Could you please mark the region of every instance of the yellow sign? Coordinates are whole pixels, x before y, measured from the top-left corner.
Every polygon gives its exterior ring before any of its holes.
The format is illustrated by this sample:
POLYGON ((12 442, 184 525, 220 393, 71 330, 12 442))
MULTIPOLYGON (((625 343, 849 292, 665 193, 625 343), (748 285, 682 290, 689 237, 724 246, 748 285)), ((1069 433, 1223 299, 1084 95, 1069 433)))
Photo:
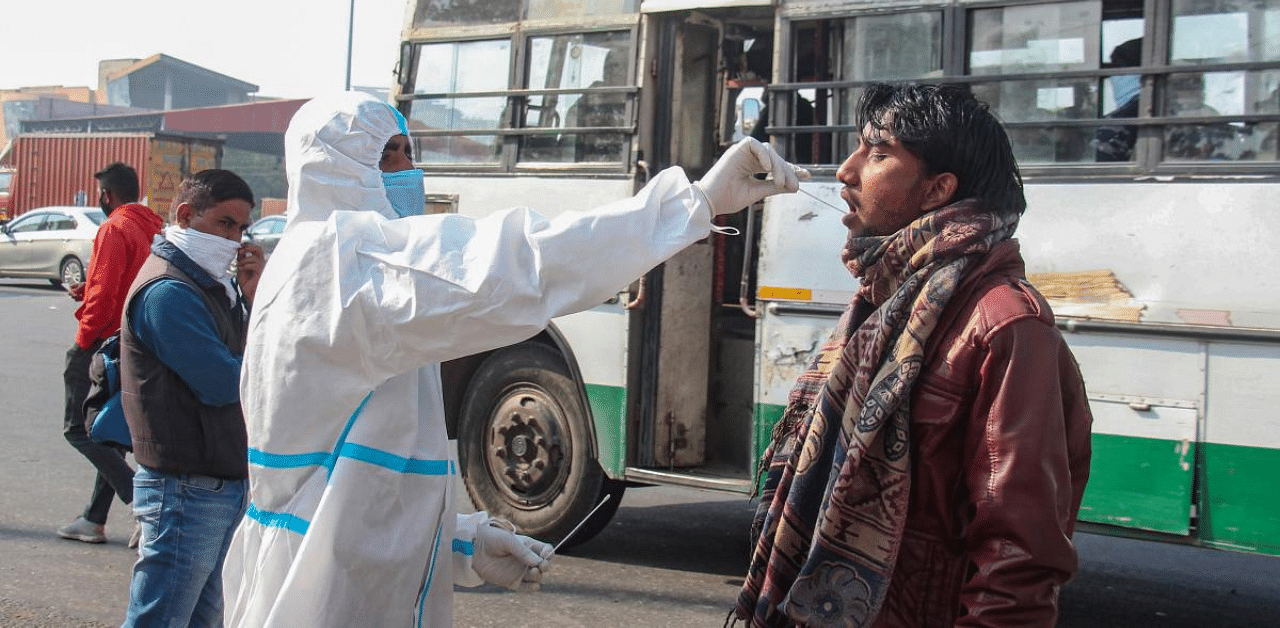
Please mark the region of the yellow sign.
POLYGON ((811 289, 778 287, 761 286, 758 290, 758 298, 768 300, 788 300, 807 301, 812 300, 812 293, 811 289))

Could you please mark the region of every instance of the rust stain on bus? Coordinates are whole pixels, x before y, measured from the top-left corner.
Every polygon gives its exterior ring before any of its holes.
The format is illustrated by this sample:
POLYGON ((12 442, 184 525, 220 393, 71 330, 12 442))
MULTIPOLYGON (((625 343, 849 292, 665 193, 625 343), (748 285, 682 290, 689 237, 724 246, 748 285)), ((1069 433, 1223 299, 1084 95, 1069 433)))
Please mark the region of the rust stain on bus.
POLYGON ((1134 301, 1133 296, 1119 281, 1112 271, 1104 269, 1071 272, 1030 274, 1026 278, 1048 300, 1057 315, 1077 316, 1133 322, 1139 322, 1145 306, 1134 301))

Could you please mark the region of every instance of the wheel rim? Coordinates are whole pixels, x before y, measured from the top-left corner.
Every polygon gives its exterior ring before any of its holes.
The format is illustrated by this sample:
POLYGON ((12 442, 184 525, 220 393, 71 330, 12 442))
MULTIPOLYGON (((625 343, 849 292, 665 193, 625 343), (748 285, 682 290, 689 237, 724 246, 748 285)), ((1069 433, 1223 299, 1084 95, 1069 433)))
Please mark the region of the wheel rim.
POLYGON ((74 261, 67 261, 62 268, 62 282, 65 284, 70 284, 82 281, 81 277, 82 272, 79 264, 74 261))
POLYGON ((491 477, 502 493, 515 506, 528 509, 540 507, 554 497, 564 485, 568 470, 566 418, 559 405, 545 392, 534 388, 520 387, 504 394, 496 404, 490 418, 485 459, 491 477))

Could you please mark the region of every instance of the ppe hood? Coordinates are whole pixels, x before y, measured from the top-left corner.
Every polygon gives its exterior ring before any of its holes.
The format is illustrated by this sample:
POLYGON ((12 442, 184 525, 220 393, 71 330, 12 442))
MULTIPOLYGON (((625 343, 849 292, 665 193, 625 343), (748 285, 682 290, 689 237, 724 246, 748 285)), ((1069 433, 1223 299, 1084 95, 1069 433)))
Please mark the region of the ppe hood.
POLYGON ((385 144, 392 136, 402 133, 402 117, 389 105, 367 94, 356 92, 343 92, 335 95, 318 97, 303 105, 291 120, 284 137, 286 168, 289 186, 286 230, 301 222, 327 220, 334 211, 375 211, 389 219, 398 218, 385 194, 378 164, 385 144))

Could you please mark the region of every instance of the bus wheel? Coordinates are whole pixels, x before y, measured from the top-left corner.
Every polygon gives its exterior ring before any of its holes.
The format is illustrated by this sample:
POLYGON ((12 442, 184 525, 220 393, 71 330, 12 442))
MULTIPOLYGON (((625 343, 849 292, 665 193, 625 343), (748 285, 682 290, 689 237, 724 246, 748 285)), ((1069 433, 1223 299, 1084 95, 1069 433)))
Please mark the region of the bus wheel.
POLYGON ((583 402, 560 353, 545 345, 529 342, 494 351, 479 367, 464 396, 457 448, 465 486, 476 508, 513 522, 520 533, 551 542, 563 540, 607 493, 613 497, 566 544, 566 548, 587 541, 605 527, 616 510, 625 485, 608 479, 595 459, 583 402))

